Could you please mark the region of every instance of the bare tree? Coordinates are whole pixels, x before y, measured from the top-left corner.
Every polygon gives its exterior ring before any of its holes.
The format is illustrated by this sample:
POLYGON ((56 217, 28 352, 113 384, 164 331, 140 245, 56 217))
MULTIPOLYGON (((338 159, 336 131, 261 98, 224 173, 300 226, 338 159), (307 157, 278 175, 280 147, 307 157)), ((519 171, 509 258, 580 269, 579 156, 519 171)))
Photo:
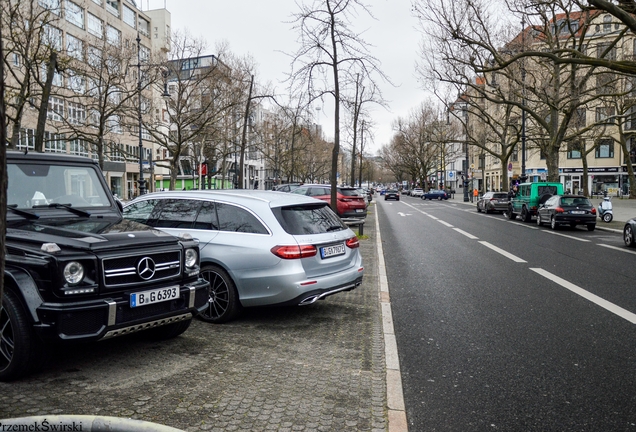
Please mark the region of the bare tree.
POLYGON ((230 68, 221 62, 217 56, 205 55, 205 41, 194 39, 185 33, 176 33, 171 37, 169 58, 162 67, 167 76, 169 96, 162 99, 150 101, 151 105, 159 115, 151 116, 144 120, 144 125, 151 136, 167 153, 167 158, 158 160, 157 165, 170 168, 170 189, 174 191, 182 157, 189 156, 193 165, 190 170, 196 170, 196 164, 200 157, 196 150, 194 143, 199 143, 199 153, 202 145, 212 138, 215 132, 213 126, 216 119, 227 112, 228 106, 233 106, 237 102, 218 97, 230 84, 230 68))
POLYGON ((46 78, 46 67, 50 60, 52 53, 62 51, 62 31, 54 26, 61 15, 60 0, 51 0, 47 2, 40 2, 36 0, 0 0, 0 8, 3 12, 0 17, 0 27, 12 30, 4 33, 5 49, 2 56, 2 60, 5 66, 5 86, 6 122, 9 133, 7 138, 10 148, 16 148, 20 138, 20 133, 23 117, 29 107, 37 108, 38 99, 45 108, 49 100, 42 101, 42 91, 44 87, 46 78), (48 6, 43 7, 40 3, 48 6))
POLYGON ((334 100, 334 143, 332 151, 330 180, 331 186, 331 205, 335 210, 337 195, 337 177, 341 135, 340 126, 342 97, 356 81, 356 75, 372 83, 375 75, 385 78, 379 67, 379 61, 372 56, 360 34, 353 32, 353 23, 360 11, 371 16, 369 8, 359 0, 313 0, 309 5, 299 4, 300 11, 294 14, 295 29, 299 32, 299 49, 292 57, 292 71, 289 78, 306 89, 309 95, 309 102, 330 95, 334 100))
POLYGON ((497 104, 511 104, 520 117, 528 116, 529 147, 533 147, 545 157, 549 180, 558 181, 558 162, 563 143, 576 138, 567 134, 574 130, 569 126, 579 108, 592 104, 600 95, 592 81, 597 75, 597 67, 604 63, 597 61, 611 54, 614 45, 622 38, 622 34, 612 35, 606 47, 594 58, 588 57, 588 33, 596 13, 588 10, 579 10, 572 1, 533 2, 530 6, 512 1, 499 2, 498 6, 507 8, 512 16, 521 17, 522 32, 515 31, 516 26, 503 22, 499 15, 491 16, 492 3, 466 0, 445 4, 438 2, 431 8, 418 7, 424 20, 429 24, 427 34, 437 40, 438 46, 443 47, 438 59, 447 59, 452 65, 452 76, 447 73, 438 74, 438 79, 470 87, 482 99, 497 104), (495 77, 504 84, 505 92, 494 84, 495 77), (487 85, 476 84, 482 79, 487 85), (585 58, 590 61, 581 62, 585 58))

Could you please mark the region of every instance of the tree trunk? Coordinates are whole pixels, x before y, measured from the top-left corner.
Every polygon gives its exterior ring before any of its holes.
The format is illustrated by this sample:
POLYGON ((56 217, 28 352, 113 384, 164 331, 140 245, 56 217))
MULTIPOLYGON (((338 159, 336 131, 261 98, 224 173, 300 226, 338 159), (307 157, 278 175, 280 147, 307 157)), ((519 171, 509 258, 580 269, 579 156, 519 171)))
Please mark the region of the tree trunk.
MULTIPOLYGON (((5 256, 4 249, 6 234, 7 191, 8 183, 6 161, 6 144, 7 140, 6 133, 6 117, 4 99, 5 95, 4 62, 0 60, 0 245, 2 245, 2 250, 0 250, 0 274, 4 275, 5 264, 5 256)), ((0 280, 0 311, 2 308, 2 299, 4 287, 4 276, 0 280)), ((0 26, 0 59, 4 58, 2 30, 0 26)))
POLYGON ((247 129, 249 114, 250 106, 252 97, 252 93, 254 80, 254 75, 251 76, 249 92, 247 100, 246 107, 244 114, 244 118, 242 135, 240 153, 240 159, 238 181, 239 185, 238 188, 243 190, 244 180, 244 167, 245 153, 247 142, 247 129))
POLYGON ((44 136, 47 116, 49 96, 50 96, 54 74, 57 66, 57 53, 52 50, 47 69, 47 76, 40 103, 37 125, 35 140, 35 148, 37 152, 44 152, 44 136))

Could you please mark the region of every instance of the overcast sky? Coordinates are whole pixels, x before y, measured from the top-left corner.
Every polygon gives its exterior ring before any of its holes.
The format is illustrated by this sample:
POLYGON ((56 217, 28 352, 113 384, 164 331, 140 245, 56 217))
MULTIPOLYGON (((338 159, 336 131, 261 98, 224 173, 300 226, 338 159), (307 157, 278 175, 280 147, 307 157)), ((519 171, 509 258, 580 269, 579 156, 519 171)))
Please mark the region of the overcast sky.
MULTIPOLYGON (((214 54, 215 43, 223 40, 227 41, 232 52, 238 55, 250 54, 257 64, 257 77, 262 82, 271 81, 281 92, 286 86, 280 83, 285 77, 285 71, 290 71, 290 59, 280 52, 293 53, 298 49, 297 32, 292 29, 291 16, 299 10, 294 0, 142 0, 141 9, 146 10, 166 7, 171 14, 173 31, 187 29, 192 36, 204 38, 208 43, 210 54, 214 54)), ((373 142, 365 141, 365 148, 374 153, 383 145, 388 143, 392 135, 391 124, 397 116, 407 116, 410 110, 418 106, 427 95, 420 87, 415 76, 415 70, 420 34, 416 30, 417 20, 410 15, 410 0, 366 0, 377 20, 366 20, 360 23, 359 31, 366 30, 362 38, 370 44, 373 55, 380 60, 382 69, 397 87, 381 82, 382 92, 389 105, 389 110, 378 107, 373 109, 372 115, 375 125, 373 142)), ((319 113, 318 121, 322 126, 326 137, 333 137, 332 107, 325 105, 319 113)))

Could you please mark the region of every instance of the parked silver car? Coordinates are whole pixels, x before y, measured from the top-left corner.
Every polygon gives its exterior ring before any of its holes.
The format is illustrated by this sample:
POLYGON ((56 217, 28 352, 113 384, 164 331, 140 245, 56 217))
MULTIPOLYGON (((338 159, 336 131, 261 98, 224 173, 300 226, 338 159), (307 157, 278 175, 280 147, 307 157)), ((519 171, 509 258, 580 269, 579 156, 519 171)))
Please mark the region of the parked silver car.
POLYGON ((358 239, 331 209, 326 202, 305 196, 280 192, 251 190, 203 190, 199 191, 169 191, 146 194, 130 202, 124 209, 125 218, 152 226, 169 233, 177 234, 188 233, 200 241, 202 276, 212 283, 208 308, 199 317, 210 322, 221 323, 234 319, 243 307, 274 305, 307 305, 332 294, 353 289, 361 284, 363 271, 358 239))

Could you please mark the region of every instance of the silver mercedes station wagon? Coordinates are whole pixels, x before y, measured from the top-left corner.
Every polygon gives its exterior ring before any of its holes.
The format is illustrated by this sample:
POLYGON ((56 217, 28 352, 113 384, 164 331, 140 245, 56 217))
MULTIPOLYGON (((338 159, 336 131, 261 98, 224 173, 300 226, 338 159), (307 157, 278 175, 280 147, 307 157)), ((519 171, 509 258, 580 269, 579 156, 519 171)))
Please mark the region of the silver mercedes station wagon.
POLYGON ((361 284, 364 272, 357 236, 340 219, 325 202, 310 197, 280 192, 252 190, 198 190, 192 191, 168 191, 146 194, 128 203, 123 210, 125 218, 152 226, 173 234, 189 234, 200 241, 202 276, 211 283, 208 308, 198 316, 208 322, 223 323, 235 318, 244 307, 275 305, 307 305, 333 294, 354 289, 361 284))

